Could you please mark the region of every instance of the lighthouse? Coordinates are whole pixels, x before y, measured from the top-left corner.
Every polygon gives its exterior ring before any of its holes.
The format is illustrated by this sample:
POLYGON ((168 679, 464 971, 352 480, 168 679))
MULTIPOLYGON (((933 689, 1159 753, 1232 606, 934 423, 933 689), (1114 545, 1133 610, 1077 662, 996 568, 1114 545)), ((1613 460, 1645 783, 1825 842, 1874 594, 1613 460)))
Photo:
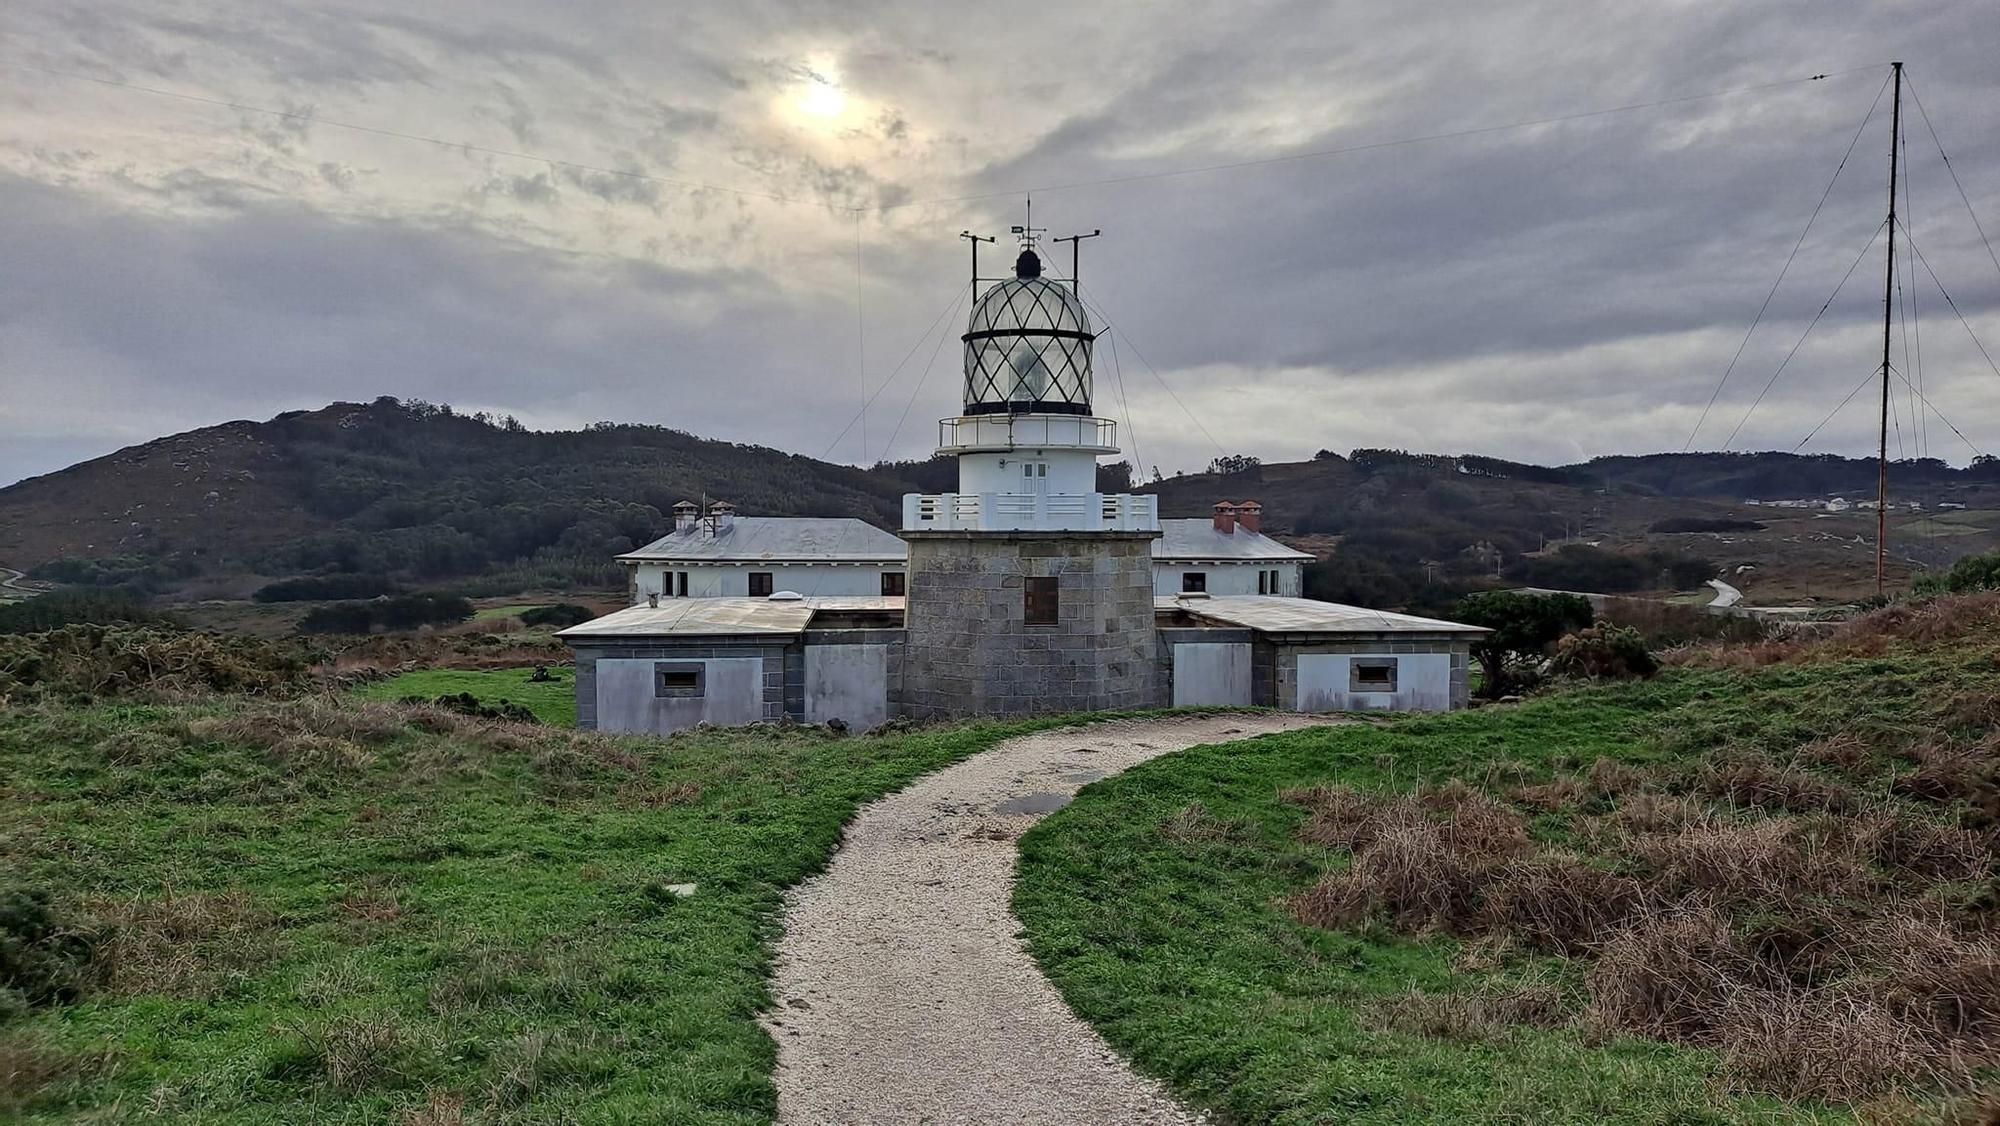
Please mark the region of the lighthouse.
POLYGON ((1075 281, 1045 277, 1033 227, 1023 227, 1011 278, 979 279, 975 242, 973 301, 963 340, 962 413, 940 421, 938 454, 958 461, 958 489, 954 493, 905 495, 902 537, 908 545, 907 601, 899 711, 912 716, 1016 715, 1147 707, 1163 703, 1154 618, 1151 548, 1160 531, 1155 497, 1098 491, 1098 459, 1118 453, 1115 422, 1092 413, 1092 360, 1097 334, 1075 281))

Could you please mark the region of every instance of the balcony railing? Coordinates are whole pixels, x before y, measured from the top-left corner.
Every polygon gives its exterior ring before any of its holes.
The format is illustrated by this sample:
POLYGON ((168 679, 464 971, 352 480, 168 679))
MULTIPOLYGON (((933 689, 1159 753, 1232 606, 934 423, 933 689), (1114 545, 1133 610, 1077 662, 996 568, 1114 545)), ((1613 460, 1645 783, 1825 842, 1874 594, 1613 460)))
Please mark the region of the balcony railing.
POLYGON ((1120 494, 947 494, 907 494, 904 498, 904 529, 914 531, 1009 531, 1032 530, 1061 531, 1158 531, 1157 497, 1146 495, 1120 494))
POLYGON ((1028 448, 1077 448, 1108 452, 1116 450, 1116 423, 1110 419, 1065 415, 984 415, 951 418, 940 421, 939 452, 958 453, 985 449, 1028 448))

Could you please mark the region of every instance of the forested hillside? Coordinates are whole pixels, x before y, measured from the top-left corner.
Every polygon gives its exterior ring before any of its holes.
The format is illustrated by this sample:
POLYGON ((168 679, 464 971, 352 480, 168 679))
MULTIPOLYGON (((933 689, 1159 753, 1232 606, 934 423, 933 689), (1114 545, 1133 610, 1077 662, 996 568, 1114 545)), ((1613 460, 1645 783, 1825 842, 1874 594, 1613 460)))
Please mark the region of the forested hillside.
POLYGON ((0 490, 0 561, 62 581, 161 582, 219 570, 280 574, 325 570, 435 577, 477 574, 507 568, 541 571, 553 583, 602 573, 611 556, 658 535, 673 503, 684 498, 728 498, 746 512, 770 515, 845 515, 890 522, 907 485, 887 477, 764 448, 705 440, 666 428, 604 423, 579 431, 531 432, 510 419, 460 415, 447 406, 385 398, 369 404, 340 403, 259 423, 234 422, 158 440, 0 490))

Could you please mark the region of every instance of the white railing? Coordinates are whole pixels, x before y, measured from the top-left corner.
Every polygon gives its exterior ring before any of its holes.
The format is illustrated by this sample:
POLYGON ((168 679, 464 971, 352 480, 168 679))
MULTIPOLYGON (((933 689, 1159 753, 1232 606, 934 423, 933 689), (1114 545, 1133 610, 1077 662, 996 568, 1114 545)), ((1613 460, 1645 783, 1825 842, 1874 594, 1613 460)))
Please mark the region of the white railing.
POLYGON ((1121 494, 946 494, 906 494, 904 498, 904 529, 914 531, 1006 531, 1029 530, 1066 531, 1158 531, 1157 497, 1143 495, 1121 494))
POLYGON ((940 452, 964 452, 973 450, 1021 447, 1040 448, 1074 448, 1112 451, 1116 449, 1116 424, 1113 420, 1083 416, 1058 415, 984 415, 957 417, 940 421, 940 452))

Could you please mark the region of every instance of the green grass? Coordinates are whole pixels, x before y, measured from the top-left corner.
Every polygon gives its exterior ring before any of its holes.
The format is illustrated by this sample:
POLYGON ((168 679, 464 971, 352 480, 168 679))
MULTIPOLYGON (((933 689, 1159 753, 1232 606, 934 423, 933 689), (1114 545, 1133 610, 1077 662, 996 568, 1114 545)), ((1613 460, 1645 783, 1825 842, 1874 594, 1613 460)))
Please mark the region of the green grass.
POLYGON ((366 683, 355 690, 356 697, 367 700, 392 701, 414 696, 429 700, 442 695, 468 693, 487 706, 507 701, 528 708, 542 723, 573 728, 576 723, 573 667, 547 666, 550 681, 531 682, 532 668, 477 670, 426 669, 403 673, 388 679, 366 683))
POLYGON ((857 805, 1031 726, 979 724, 893 737, 836 739, 818 730, 698 733, 663 740, 621 739, 456 719, 397 705, 220 702, 171 706, 24 707, 0 712, 0 882, 49 890, 72 918, 191 916, 176 929, 139 925, 125 933, 162 939, 153 954, 112 961, 122 985, 92 984, 76 1005, 0 1014, 0 1118, 32 1122, 89 1119, 217 1123, 379 1123, 427 1106, 435 1123, 460 1108, 477 1120, 699 1123, 763 1123, 774 1113, 773 1046, 754 1020, 767 1001, 768 949, 784 889, 822 866, 857 805), (696 882, 686 899, 665 885, 696 882))
POLYGON ((1168 756, 1092 786, 1026 835, 1014 905, 1032 951, 1072 1006, 1136 1063, 1227 1122, 1714 1122, 1842 1119, 1842 1110, 1809 1110, 1726 1093, 1710 1054, 1646 1041, 1591 1042, 1574 1030, 1511 1029, 1500 1042, 1452 1041, 1371 1030, 1364 1013, 1410 991, 1465 992, 1522 972, 1566 972, 1551 959, 1486 974, 1460 968, 1461 943, 1445 938, 1411 939, 1381 927, 1338 933, 1298 924, 1278 902, 1341 864, 1336 854, 1296 840, 1304 812, 1278 798, 1288 788, 1337 783, 1388 792, 1457 777, 1479 786, 1543 780, 1605 757, 1634 763, 1679 760, 1727 746, 1778 749, 1842 731, 1922 731, 1960 690, 1990 693, 1995 660, 1968 650, 1932 658, 1900 656, 1738 672, 1672 672, 1652 682, 1568 692, 1513 707, 1295 733, 1168 756), (1217 833, 1176 833, 1168 824, 1198 804, 1217 833))

